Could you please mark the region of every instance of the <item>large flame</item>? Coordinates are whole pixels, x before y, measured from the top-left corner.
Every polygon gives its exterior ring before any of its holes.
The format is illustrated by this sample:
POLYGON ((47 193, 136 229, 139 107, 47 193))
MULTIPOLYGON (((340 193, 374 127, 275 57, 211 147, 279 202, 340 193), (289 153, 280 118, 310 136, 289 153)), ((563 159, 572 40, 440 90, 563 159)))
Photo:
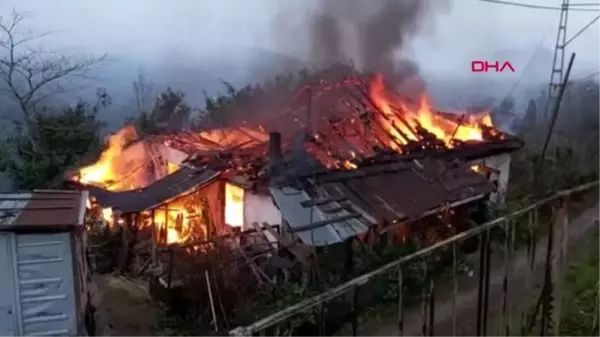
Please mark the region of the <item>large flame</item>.
POLYGON ((138 134, 133 126, 127 125, 108 138, 105 150, 101 154, 98 160, 93 164, 79 169, 77 180, 84 184, 93 184, 101 186, 108 190, 126 190, 140 187, 141 182, 128 178, 135 178, 135 174, 132 174, 137 170, 141 170, 139 166, 144 165, 147 161, 147 154, 145 150, 144 144, 139 143, 125 154, 125 148, 138 138, 138 134))
POLYGON ((482 126, 492 127, 492 121, 490 115, 486 113, 479 115, 464 115, 456 120, 433 111, 426 96, 422 95, 419 104, 415 107, 410 106, 406 101, 396 97, 391 97, 386 90, 382 76, 376 76, 371 84, 369 94, 376 107, 383 113, 378 115, 378 121, 395 140, 386 145, 400 151, 396 141, 405 144, 411 141, 420 141, 420 134, 416 131, 421 127, 434 135, 448 147, 452 147, 452 140, 467 141, 484 141, 482 126))
POLYGON ((225 188, 225 223, 233 227, 242 227, 244 220, 244 189, 240 187, 233 185, 229 183, 226 183, 225 188))
MULTIPOLYGON (((191 215, 187 209, 183 205, 173 204, 167 205, 168 210, 163 211, 157 210, 154 215, 154 221, 159 233, 162 231, 166 231, 166 243, 169 244, 185 242, 190 237, 191 231, 190 221, 191 215)), ((204 226, 196 226, 203 229, 204 229, 204 226)))

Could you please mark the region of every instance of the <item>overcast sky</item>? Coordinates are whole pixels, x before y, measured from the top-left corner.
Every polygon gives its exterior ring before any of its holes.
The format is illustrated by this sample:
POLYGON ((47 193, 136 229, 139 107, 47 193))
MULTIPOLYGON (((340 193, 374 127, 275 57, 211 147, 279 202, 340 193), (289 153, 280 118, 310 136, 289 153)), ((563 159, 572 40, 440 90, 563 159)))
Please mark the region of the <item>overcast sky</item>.
MULTIPOLYGON (((90 52, 107 53, 115 57, 124 57, 148 61, 165 59, 176 53, 179 58, 199 61, 206 57, 227 57, 240 46, 248 46, 283 52, 302 58, 306 39, 294 27, 302 24, 306 17, 310 16, 316 0, 170 0, 1 0, 0 15, 7 16, 12 9, 31 12, 34 16, 28 23, 30 28, 37 30, 52 30, 57 32, 45 40, 46 45, 90 52), (290 35, 286 42, 273 38, 273 19, 278 6, 285 6, 289 14, 288 27, 280 28, 290 35)), ((477 0, 454 0, 448 10, 440 12, 403 52, 418 61, 423 70, 448 74, 466 74, 470 72, 470 59, 490 59, 497 52, 511 51, 520 54, 506 60, 516 63, 517 73, 521 72, 542 40, 544 46, 551 50, 555 42, 559 11, 532 9, 488 3, 477 0)), ((598 69, 599 42, 600 36, 597 21, 593 26, 570 45, 567 52, 578 52, 575 73, 593 72, 598 69)), ((596 16, 598 12, 570 12, 569 17, 569 37, 596 16)), ((559 6, 561 0, 514 0, 524 3, 552 6, 559 6)), ((375 3, 379 0, 363 0, 375 3)))

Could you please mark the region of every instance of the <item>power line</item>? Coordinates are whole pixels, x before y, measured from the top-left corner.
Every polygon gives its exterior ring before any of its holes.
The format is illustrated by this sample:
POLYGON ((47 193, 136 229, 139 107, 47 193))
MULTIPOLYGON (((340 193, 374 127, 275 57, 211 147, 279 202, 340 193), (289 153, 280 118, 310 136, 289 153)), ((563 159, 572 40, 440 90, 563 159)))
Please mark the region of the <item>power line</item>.
POLYGON ((549 26, 547 31, 542 37, 531 56, 528 62, 523 69, 520 74, 516 81, 513 85, 508 92, 500 102, 500 103, 506 99, 511 96, 515 89, 517 88, 524 76, 524 75, 532 64, 539 52, 543 49, 543 45, 548 36, 548 35, 553 27, 549 26))
POLYGON ((572 37, 567 41, 566 41, 564 45, 566 46, 567 45, 575 39, 591 26, 594 23, 600 18, 600 15, 598 15, 585 26, 580 30, 572 37))
POLYGON ((571 3, 570 2, 569 7, 572 6, 600 6, 600 3, 571 3))
MULTIPOLYGON (((514 2, 509 1, 497 0, 479 0, 479 1, 497 4, 510 5, 520 7, 536 9, 555 10, 561 10, 562 8, 560 7, 544 6, 514 2)), ((586 8, 572 8, 568 7, 569 11, 577 11, 596 12, 600 11, 600 9, 586 8)), ((585 5, 584 3, 579 5, 585 5)))

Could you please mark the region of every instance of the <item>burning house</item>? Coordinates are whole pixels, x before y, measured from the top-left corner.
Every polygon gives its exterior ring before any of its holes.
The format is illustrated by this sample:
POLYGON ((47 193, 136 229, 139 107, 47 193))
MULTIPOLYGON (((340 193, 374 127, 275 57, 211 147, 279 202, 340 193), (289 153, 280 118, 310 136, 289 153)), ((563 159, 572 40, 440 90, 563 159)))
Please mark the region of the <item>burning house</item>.
MULTIPOLYGON (((478 200, 501 202, 508 180, 511 153, 523 146, 522 141, 495 128, 489 115, 464 115, 439 112, 430 107, 425 97, 419 101, 411 101, 386 86, 382 77, 366 78, 348 75, 339 81, 322 81, 301 87, 286 104, 268 112, 268 118, 259 122, 198 132, 184 131, 139 139, 133 127, 126 127, 110 137, 106 149, 96 163, 79 169, 68 177, 70 182, 90 191, 92 207, 112 226, 125 226, 138 236, 151 240, 154 252, 160 247, 176 244, 197 248, 218 237, 233 237, 248 233, 258 234, 271 251, 285 248, 296 260, 303 261, 312 253, 310 248, 340 243, 354 237, 363 238, 371 231, 387 231, 404 237, 410 231, 406 222, 478 200)), ((241 238, 236 244, 243 245, 241 238)))

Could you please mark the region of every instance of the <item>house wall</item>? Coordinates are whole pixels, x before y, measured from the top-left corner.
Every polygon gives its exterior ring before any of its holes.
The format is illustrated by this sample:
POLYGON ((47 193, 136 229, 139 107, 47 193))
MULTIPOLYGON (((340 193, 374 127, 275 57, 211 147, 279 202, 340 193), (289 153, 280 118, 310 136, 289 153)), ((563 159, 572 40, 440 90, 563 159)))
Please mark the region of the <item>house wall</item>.
POLYGON ((510 173, 510 166, 511 158, 510 154, 500 154, 502 155, 492 156, 475 160, 468 163, 471 165, 476 165, 481 164, 491 169, 499 171, 498 174, 492 174, 489 181, 496 182, 497 188, 497 192, 490 194, 490 201, 499 205, 503 204, 505 201, 506 192, 508 185, 510 173))
POLYGON ((183 161, 189 157, 189 155, 181 151, 177 150, 165 145, 158 145, 157 149, 162 159, 168 162, 176 165, 180 165, 183 161))
POLYGON ((244 225, 243 230, 245 230, 253 228, 252 223, 257 222, 261 225, 264 221, 270 225, 281 225, 282 221, 282 216, 280 212, 274 204, 270 195, 265 195, 252 193, 250 190, 246 190, 244 196, 244 225))
POLYGON ((0 235, 0 258, 3 265, 8 267, 0 277, 2 289, 0 299, 0 335, 79 335, 77 320, 72 251, 70 233, 36 234, 19 234, 7 233, 0 235))

